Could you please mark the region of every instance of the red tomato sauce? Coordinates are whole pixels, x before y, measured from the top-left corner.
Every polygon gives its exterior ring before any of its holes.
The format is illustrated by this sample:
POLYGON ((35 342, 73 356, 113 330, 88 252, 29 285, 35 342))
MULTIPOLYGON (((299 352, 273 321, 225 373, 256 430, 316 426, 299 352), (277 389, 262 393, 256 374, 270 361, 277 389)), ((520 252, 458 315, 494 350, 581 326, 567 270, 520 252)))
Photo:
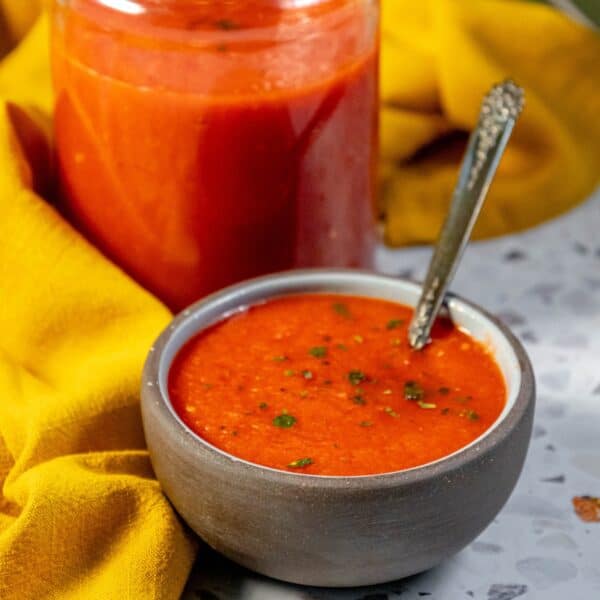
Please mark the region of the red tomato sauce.
POLYGON ((238 280, 295 266, 369 266, 374 245, 374 196, 377 137, 377 34, 366 35, 366 4, 339 0, 320 6, 285 10, 276 3, 250 1, 226 3, 186 2, 148 3, 147 14, 122 15, 91 0, 77 2, 77 9, 56 8, 53 48, 53 72, 57 95, 55 125, 64 210, 98 247, 176 311, 208 293, 238 280))
POLYGON ((222 322, 192 339, 179 353, 171 368, 168 387, 171 403, 184 422, 203 439, 226 452, 254 463, 293 472, 321 475, 367 475, 411 468, 442 458, 475 440, 495 422, 505 406, 507 390, 500 370, 487 348, 448 322, 438 320, 432 335, 434 340, 423 352, 412 351, 407 342, 407 327, 413 311, 408 307, 377 299, 331 295, 306 294, 281 298, 253 307, 222 322))

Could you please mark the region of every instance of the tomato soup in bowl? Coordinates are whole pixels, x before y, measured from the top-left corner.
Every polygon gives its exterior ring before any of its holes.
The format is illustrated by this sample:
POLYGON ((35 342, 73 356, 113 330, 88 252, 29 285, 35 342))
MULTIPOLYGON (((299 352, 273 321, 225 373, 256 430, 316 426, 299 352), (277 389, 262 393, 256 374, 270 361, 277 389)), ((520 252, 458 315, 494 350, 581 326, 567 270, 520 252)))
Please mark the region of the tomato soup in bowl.
POLYGON ((432 332, 432 343, 421 353, 409 349, 406 330, 421 289, 415 283, 354 271, 313 270, 291 272, 253 280, 215 294, 184 311, 161 336, 147 358, 142 387, 142 410, 145 432, 154 468, 166 494, 186 521, 209 545, 245 566, 275 578, 304 584, 330 586, 366 585, 403 577, 429 568, 469 543, 495 516, 508 497, 520 473, 530 436, 534 402, 534 383, 530 364, 519 342, 499 322, 474 305, 452 296, 448 300, 449 320, 440 319, 432 332))

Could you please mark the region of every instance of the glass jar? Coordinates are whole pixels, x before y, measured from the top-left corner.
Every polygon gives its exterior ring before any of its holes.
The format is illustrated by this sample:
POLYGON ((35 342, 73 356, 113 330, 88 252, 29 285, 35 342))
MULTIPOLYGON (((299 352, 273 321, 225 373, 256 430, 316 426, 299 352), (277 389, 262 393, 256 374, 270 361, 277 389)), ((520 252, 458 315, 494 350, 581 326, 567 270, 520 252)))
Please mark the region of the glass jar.
POLYGON ((378 0, 86 0, 55 0, 53 8, 52 64, 56 93, 55 127, 63 209, 73 222, 108 256, 176 311, 213 290, 245 278, 298 266, 370 266, 375 243, 374 204, 378 111, 378 0))

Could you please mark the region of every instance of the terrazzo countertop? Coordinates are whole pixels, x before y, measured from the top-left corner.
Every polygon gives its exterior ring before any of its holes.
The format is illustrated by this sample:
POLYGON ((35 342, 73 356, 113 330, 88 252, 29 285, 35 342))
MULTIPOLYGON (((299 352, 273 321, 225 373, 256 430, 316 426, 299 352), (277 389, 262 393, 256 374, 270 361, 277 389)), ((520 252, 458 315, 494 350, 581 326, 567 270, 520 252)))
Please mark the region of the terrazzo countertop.
MULTIPOLYGON (((452 290, 475 301, 501 317, 522 340, 532 359, 538 385, 538 401, 532 442, 522 476, 510 500, 491 525, 471 545, 435 569, 401 581, 374 587, 334 590, 283 584, 244 570, 203 547, 183 598, 187 600, 465 600, 592 600, 600 598, 600 522, 585 522, 574 511, 572 499, 587 495, 600 496, 600 191, 581 207, 555 221, 524 233, 469 246, 452 290)), ((430 253, 428 249, 381 250, 378 258, 381 271, 423 280, 430 253)))

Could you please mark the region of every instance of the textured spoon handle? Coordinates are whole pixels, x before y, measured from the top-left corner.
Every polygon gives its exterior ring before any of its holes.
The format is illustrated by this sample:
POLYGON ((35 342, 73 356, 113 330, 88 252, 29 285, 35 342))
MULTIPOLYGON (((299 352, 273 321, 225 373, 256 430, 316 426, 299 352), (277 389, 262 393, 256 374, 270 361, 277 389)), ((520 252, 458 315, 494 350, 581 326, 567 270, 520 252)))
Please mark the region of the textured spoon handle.
POLYGON ((438 313, 448 286, 453 277, 487 193, 516 121, 523 107, 523 90, 511 81, 507 81, 493 87, 483 101, 478 125, 471 134, 447 217, 439 237, 423 288, 422 294, 409 329, 409 344, 416 349, 421 349, 428 343, 432 325, 438 313))

